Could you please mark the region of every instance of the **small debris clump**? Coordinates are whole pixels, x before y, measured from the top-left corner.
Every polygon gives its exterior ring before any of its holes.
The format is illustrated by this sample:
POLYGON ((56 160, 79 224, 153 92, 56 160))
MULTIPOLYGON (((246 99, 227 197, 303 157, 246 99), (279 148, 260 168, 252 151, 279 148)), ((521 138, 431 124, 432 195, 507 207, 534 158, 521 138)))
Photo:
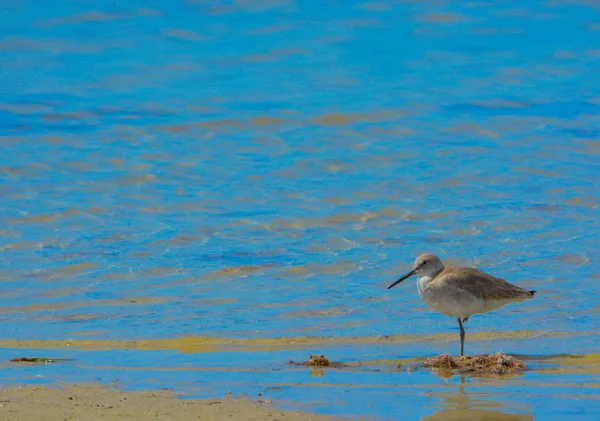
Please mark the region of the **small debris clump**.
POLYGON ((330 366, 330 361, 323 355, 314 355, 310 354, 308 361, 296 362, 291 360, 288 362, 292 365, 298 365, 316 367, 330 366))
POLYGON ((423 364, 424 367, 447 371, 455 370, 461 373, 494 374, 497 375, 514 374, 525 370, 526 366, 523 362, 511 356, 499 352, 494 354, 487 354, 472 356, 453 357, 448 354, 442 354, 426 360, 423 364))
POLYGON ((295 365, 311 367, 335 367, 337 368, 342 366, 342 364, 338 362, 333 362, 329 360, 323 355, 314 355, 310 354, 308 361, 294 362, 296 361, 290 360, 289 363, 291 365, 295 365))
POLYGON ((328 366, 330 365, 330 361, 323 355, 310 355, 308 362, 307 360, 307 365, 310 366, 328 366))

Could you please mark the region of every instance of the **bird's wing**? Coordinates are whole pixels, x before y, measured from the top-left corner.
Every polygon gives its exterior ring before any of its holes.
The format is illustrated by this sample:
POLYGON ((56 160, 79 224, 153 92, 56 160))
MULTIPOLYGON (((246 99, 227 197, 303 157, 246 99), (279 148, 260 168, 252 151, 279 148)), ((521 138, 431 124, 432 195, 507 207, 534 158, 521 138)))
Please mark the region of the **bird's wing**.
POLYGON ((529 291, 512 284, 501 278, 495 277, 479 270, 474 268, 458 268, 455 270, 451 270, 444 274, 439 281, 447 284, 471 294, 480 299, 489 300, 500 300, 513 299, 532 295, 529 291))

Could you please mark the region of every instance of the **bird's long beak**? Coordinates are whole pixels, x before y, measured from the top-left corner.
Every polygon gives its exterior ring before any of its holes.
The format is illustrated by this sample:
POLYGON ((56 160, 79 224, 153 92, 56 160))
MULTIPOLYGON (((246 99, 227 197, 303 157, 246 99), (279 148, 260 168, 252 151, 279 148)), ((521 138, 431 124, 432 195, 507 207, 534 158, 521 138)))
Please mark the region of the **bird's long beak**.
POLYGON ((403 276, 398 280, 392 284, 387 288, 388 290, 392 288, 403 281, 416 273, 416 269, 414 269, 412 270, 403 276))

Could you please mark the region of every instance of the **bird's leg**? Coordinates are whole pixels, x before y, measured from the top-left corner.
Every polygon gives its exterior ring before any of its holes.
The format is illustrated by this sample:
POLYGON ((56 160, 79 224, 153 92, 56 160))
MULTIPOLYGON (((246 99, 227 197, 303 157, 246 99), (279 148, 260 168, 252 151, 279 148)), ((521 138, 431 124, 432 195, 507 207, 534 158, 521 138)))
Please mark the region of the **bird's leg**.
POLYGON ((461 348, 461 354, 459 355, 463 356, 464 354, 464 345, 465 333, 462 322, 460 318, 457 318, 460 330, 461 348))
POLYGON ((469 317, 466 317, 462 319, 463 324, 464 323, 468 321, 469 319, 469 317))

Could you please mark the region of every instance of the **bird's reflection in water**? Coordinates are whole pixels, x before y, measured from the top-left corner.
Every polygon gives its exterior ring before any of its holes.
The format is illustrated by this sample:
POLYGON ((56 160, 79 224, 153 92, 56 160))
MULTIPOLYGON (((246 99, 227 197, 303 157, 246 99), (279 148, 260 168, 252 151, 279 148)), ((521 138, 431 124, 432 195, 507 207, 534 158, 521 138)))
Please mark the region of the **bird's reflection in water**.
POLYGON ((488 400, 489 394, 479 392, 469 393, 465 392, 465 378, 461 376, 461 383, 459 387, 458 393, 453 392, 438 393, 433 395, 441 398, 442 402, 438 405, 443 408, 432 414, 422 418, 421 421, 534 421, 533 415, 528 413, 512 413, 499 410, 503 406, 501 402, 488 400))

